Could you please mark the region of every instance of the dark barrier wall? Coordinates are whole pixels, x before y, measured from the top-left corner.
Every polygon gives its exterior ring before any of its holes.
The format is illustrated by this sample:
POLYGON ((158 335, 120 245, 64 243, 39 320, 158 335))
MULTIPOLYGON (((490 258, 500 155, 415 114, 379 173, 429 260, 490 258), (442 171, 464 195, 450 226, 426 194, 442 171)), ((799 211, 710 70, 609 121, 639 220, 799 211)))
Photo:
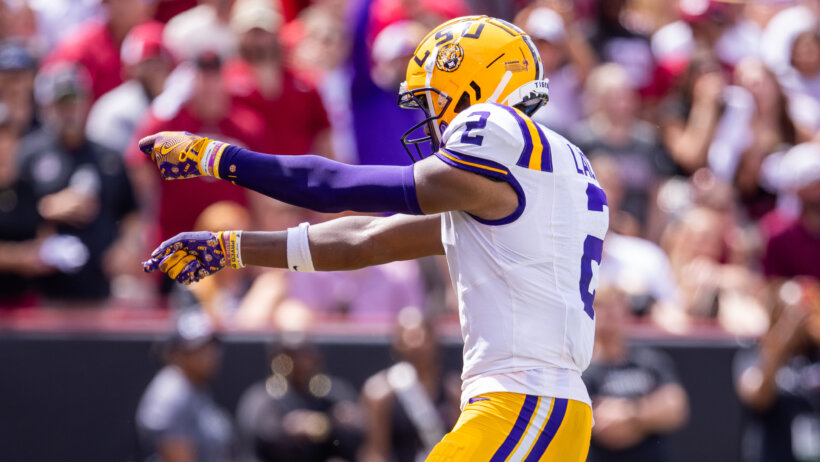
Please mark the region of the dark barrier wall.
MULTIPOLYGON (((155 352, 156 336, 90 336, 14 334, 5 333, 0 340, 0 461, 62 461, 105 462, 133 460, 135 449, 134 414, 139 397, 160 365, 155 352)), ((641 341, 659 347, 672 356, 690 396, 693 415, 688 426, 672 438, 671 447, 674 462, 738 461, 741 411, 732 387, 731 361, 738 347, 729 341, 691 342, 641 341)), ((267 372, 265 342, 262 338, 235 337, 227 338, 223 370, 214 387, 215 398, 227 409, 234 410, 241 394, 250 384, 264 378, 267 372)), ((359 387, 367 377, 390 363, 388 338, 317 338, 324 353, 328 372, 348 379, 359 387)), ((444 361, 447 368, 460 369, 461 345, 451 341, 445 348, 444 361)))

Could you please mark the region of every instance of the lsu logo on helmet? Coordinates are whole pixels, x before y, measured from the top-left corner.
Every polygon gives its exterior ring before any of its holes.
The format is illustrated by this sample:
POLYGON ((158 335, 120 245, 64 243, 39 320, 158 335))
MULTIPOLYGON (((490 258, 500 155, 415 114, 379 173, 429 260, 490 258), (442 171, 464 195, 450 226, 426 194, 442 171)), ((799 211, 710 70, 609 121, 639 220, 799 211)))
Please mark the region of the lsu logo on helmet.
POLYGON ((458 69, 464 57, 464 49, 457 43, 452 43, 446 45, 440 49, 436 61, 436 67, 440 70, 447 72, 452 72, 458 69))
POLYGON ((403 135, 402 142, 412 159, 417 160, 409 147, 414 145, 419 158, 423 157, 420 144, 430 141, 436 151, 443 132, 457 114, 472 105, 484 102, 494 102, 518 107, 526 113, 531 114, 548 101, 547 83, 543 78, 543 66, 537 50, 530 37, 519 28, 503 20, 484 16, 466 16, 445 22, 433 30, 421 41, 407 67, 406 77, 399 94, 399 105, 404 108, 421 109, 425 114, 425 120, 415 125, 403 135), (427 125, 427 136, 411 139, 410 135, 427 125))

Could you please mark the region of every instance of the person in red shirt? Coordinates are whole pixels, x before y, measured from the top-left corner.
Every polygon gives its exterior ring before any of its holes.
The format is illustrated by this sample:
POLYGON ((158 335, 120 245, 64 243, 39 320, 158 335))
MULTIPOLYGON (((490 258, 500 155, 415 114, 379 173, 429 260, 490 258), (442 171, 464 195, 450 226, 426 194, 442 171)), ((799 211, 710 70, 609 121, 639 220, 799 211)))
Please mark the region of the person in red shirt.
MULTIPOLYGON (((178 130, 209 134, 252 149, 262 149, 261 138, 267 130, 258 114, 244 106, 226 92, 221 74, 222 68, 220 58, 214 52, 199 57, 191 70, 192 82, 170 83, 165 92, 156 99, 135 132, 134 140, 159 131, 178 130), (178 94, 179 87, 190 87, 190 95, 180 98, 178 94)), ((134 149, 127 154, 132 165, 137 166, 134 170, 139 195, 144 205, 150 207, 155 203, 157 208, 158 230, 151 243, 159 243, 159 236, 171 235, 193 227, 197 218, 204 209, 217 201, 232 201, 245 206, 248 199, 244 190, 230 183, 206 179, 182 182, 158 181, 150 161, 137 148, 138 142, 128 144, 134 149), (167 197, 187 197, 184 206, 175 201, 162 200, 167 197)))
POLYGON ((85 67, 91 79, 92 89, 92 103, 105 93, 123 83, 122 67, 120 49, 122 42, 129 31, 135 26, 147 21, 152 17, 155 6, 154 0, 102 0, 107 14, 107 21, 91 20, 80 26, 57 45, 53 51, 46 59, 47 63, 65 61, 81 65, 85 67))
POLYGON ((282 18, 265 0, 244 2, 243 8, 235 8, 230 23, 232 30, 237 34, 239 42, 239 57, 226 64, 225 74, 226 84, 231 94, 245 106, 257 112, 264 118, 266 134, 262 151, 296 155, 301 154, 330 155, 329 122, 319 94, 314 88, 296 78, 283 64, 281 47, 277 35, 282 18))
POLYGON ((780 224, 769 238, 762 264, 766 276, 775 280, 780 280, 798 277, 812 277, 816 282, 820 282, 820 267, 817 263, 820 259, 820 144, 814 142, 799 145, 788 151, 781 162, 781 170, 789 172, 791 178, 787 179, 789 189, 795 192, 801 203, 799 215, 789 222, 780 224))

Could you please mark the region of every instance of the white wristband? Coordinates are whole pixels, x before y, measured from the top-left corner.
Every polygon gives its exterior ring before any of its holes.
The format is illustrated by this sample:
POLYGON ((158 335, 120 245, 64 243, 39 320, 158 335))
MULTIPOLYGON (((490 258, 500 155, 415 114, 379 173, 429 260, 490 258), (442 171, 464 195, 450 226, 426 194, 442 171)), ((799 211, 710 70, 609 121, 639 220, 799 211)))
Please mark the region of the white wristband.
POLYGON ((287 230, 287 252, 288 270, 298 272, 315 272, 309 246, 308 233, 309 223, 305 222, 287 230))

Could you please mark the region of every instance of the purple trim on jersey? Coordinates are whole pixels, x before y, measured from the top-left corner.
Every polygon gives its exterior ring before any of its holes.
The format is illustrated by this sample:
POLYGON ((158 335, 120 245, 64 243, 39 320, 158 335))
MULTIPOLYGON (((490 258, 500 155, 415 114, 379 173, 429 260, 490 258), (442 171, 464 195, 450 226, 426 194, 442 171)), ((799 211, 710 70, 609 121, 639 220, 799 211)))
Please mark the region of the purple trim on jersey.
POLYGON ((552 158, 551 147, 546 137, 538 123, 534 121, 532 121, 535 127, 542 145, 541 162, 540 170, 544 172, 553 172, 553 165, 552 158))
POLYGON ((350 165, 311 155, 296 156, 264 154, 229 145, 223 154, 218 167, 221 178, 289 204, 321 212, 334 212, 349 211, 379 213, 385 212, 423 215, 417 199, 412 165, 404 166, 350 165))
POLYGON ((524 462, 537 462, 544 453, 553 439, 560 427, 565 415, 568 403, 567 399, 554 398, 553 409, 547 422, 537 440, 533 446, 524 462))
POLYGON ((512 452, 522 437, 535 410, 535 407, 538 401, 538 396, 527 395, 513 427, 507 437, 490 460, 490 462, 504 462, 512 452))
POLYGON ((434 154, 448 165, 464 170, 484 176, 495 178, 505 181, 514 189, 518 198, 518 207, 509 216, 495 220, 488 220, 469 214, 473 218, 480 223, 492 226, 498 226, 511 223, 518 219, 524 211, 526 204, 526 196, 520 184, 510 171, 510 170, 501 164, 488 160, 455 152, 449 149, 442 148, 434 154), (478 166, 468 165, 470 164, 476 164, 478 166))
POLYGON ((516 165, 526 168, 528 167, 530 158, 533 151, 533 144, 531 136, 525 120, 524 120, 514 108, 502 104, 494 103, 490 103, 497 107, 502 108, 514 117, 520 128, 524 141, 524 146, 517 162, 516 165))

